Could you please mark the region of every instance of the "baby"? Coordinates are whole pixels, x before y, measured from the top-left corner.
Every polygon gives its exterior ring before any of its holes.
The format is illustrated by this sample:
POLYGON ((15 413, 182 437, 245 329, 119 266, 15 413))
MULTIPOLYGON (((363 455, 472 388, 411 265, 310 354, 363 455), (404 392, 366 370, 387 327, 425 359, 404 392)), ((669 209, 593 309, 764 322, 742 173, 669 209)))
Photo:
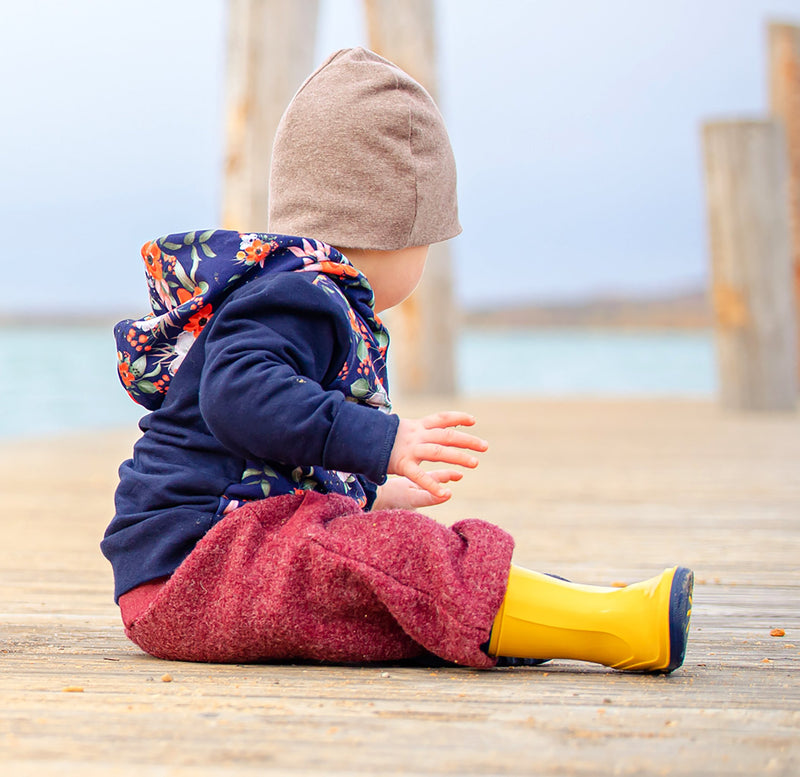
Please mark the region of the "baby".
POLYGON ((465 430, 475 422, 467 413, 448 411, 413 420, 392 415, 386 376, 388 336, 378 314, 407 298, 422 276, 429 245, 458 235, 455 163, 442 116, 425 90, 398 67, 360 47, 335 53, 302 85, 282 118, 273 148, 269 234, 211 230, 168 235, 143 247, 153 313, 142 319, 122 321, 116 328, 120 378, 131 396, 148 409, 132 458, 121 465, 115 512, 101 547, 114 568, 117 599, 128 636, 145 651, 166 659, 226 662, 305 659, 358 663, 423 657, 484 668, 520 659, 574 658, 628 670, 671 672, 683 662, 691 608, 692 572, 680 566, 621 590, 582 586, 512 565, 513 540, 505 531, 481 520, 464 520, 448 528, 415 511, 450 499, 449 483, 462 477, 457 467, 474 468, 487 443, 465 430))

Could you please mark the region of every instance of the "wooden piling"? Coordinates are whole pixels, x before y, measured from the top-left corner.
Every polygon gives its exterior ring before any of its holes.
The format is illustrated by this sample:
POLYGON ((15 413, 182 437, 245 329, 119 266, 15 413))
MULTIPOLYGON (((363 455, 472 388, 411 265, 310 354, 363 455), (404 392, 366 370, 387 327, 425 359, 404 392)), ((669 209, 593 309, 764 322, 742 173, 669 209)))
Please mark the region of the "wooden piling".
POLYGON ((780 121, 766 120, 709 123, 703 129, 712 272, 712 298, 715 315, 721 404, 726 408, 745 410, 792 410, 796 407, 797 387, 797 330, 791 266, 785 140, 780 121))
MULTIPOLYGON (((769 25, 769 70, 770 104, 772 114, 781 120, 785 130, 788 164, 788 182, 790 209, 790 226, 796 309, 800 316, 800 26, 774 23, 769 25)), ((798 319, 798 329, 800 332, 800 319, 798 319)), ((798 346, 800 349, 800 337, 798 337, 798 346)))
POLYGON ((223 227, 245 231, 263 231, 267 229, 268 182, 272 142, 281 116, 297 88, 313 68, 318 9, 318 0, 229 0, 227 58, 227 108, 226 153, 223 184, 222 223, 223 227))
MULTIPOLYGON (((440 242, 431 247, 423 281, 411 298, 387 315, 392 333, 393 389, 398 395, 452 395, 456 389, 455 343, 456 314, 449 247, 440 242)), ((411 75, 438 101, 434 7, 432 0, 365 0, 370 47, 377 53, 392 61, 411 75)))

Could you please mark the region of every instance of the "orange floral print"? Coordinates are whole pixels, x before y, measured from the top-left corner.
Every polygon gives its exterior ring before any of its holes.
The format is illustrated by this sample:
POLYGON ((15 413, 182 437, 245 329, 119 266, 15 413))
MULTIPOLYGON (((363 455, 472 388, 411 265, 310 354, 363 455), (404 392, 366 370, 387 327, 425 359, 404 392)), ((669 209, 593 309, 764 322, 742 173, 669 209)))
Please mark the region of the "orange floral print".
POLYGON ((213 314, 213 308, 211 304, 207 304, 194 315, 190 318, 184 327, 184 331, 191 332, 196 338, 208 322, 213 314))
POLYGON ((182 288, 177 288, 176 294, 179 304, 182 304, 202 294, 202 289, 197 285, 192 291, 182 288))
POLYGON ((333 275, 341 277, 344 276, 351 278, 358 278, 359 272, 353 265, 329 261, 322 261, 314 265, 314 269, 329 275, 333 275))
POLYGON ((249 265, 253 265, 257 264, 263 266, 265 260, 274 252, 276 245, 273 241, 268 242, 255 239, 249 245, 245 245, 241 250, 237 252, 237 259, 244 262, 249 265))
POLYGON ((126 362, 120 362, 118 365, 118 371, 121 382, 126 389, 133 384, 136 378, 132 371, 131 372, 130 364, 126 362))
POLYGON ((156 241, 151 241, 143 246, 141 250, 142 256, 144 260, 147 272, 154 280, 159 281, 163 279, 162 252, 156 241))
POLYGON ((372 306, 372 294, 363 276, 334 248, 318 240, 265 233, 243 233, 227 230, 207 230, 171 234, 145 244, 140 251, 145 264, 150 297, 151 313, 137 320, 126 319, 115 327, 118 348, 119 376, 121 383, 136 402, 151 410, 160 406, 168 389, 170 378, 176 373, 192 344, 230 291, 256 274, 309 271, 328 281, 323 285, 329 293, 338 294, 346 308, 356 308, 357 314, 348 313, 353 334, 353 356, 343 368, 339 379, 346 394, 353 400, 388 408, 388 399, 381 384, 385 377, 384 355, 388 337, 372 306))

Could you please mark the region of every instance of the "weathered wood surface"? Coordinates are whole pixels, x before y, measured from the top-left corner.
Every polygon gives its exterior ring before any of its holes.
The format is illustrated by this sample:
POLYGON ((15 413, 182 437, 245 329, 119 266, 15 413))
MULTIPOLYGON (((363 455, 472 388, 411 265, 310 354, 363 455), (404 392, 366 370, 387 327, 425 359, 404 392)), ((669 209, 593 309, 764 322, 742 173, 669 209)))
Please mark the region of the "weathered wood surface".
MULTIPOLYGON (((800 25, 773 23, 768 27, 769 43, 769 78, 770 106, 772 114, 780 119, 784 127, 788 162, 788 188, 790 211, 789 217, 792 246, 792 260, 795 298, 797 310, 800 315, 800 25)), ((798 337, 798 347, 800 350, 800 337, 798 337)), ((800 318, 798 318, 798 329, 800 329, 800 318)), ((800 354, 797 361, 800 367, 800 354)))
MULTIPOLYGON (((481 516, 507 527, 517 537, 517 562, 584 582, 604 584, 646 577, 677 561, 697 572, 694 624, 685 667, 669 678, 626 675, 594 666, 559 661, 533 669, 482 671, 398 667, 216 666, 161 662, 143 655, 125 639, 110 597, 110 572, 96 547, 109 516, 117 463, 128 454, 131 435, 109 435, 0 445, 0 762, 1 775, 157 775, 320 774, 797 775, 800 765, 800 415, 728 415, 711 404, 686 402, 468 402, 460 403, 479 417, 481 431, 493 445, 479 468, 456 487, 456 498, 434 513, 446 523, 463 516, 481 516), (770 637, 772 628, 784 628, 785 637, 770 637)), ((432 407, 420 403, 399 409, 415 414, 432 407)))
POLYGON ((221 222, 225 228, 243 231, 266 231, 268 218, 268 183, 272 144, 280 119, 296 90, 313 70, 318 8, 318 0, 229 0, 227 17, 226 108, 226 129, 221 222))
POLYGON ((706 125, 703 132, 712 276, 712 298, 715 316, 721 404, 728 409, 784 410, 795 407, 797 396, 797 331, 790 244, 787 163, 784 131, 779 121, 717 121, 706 125))

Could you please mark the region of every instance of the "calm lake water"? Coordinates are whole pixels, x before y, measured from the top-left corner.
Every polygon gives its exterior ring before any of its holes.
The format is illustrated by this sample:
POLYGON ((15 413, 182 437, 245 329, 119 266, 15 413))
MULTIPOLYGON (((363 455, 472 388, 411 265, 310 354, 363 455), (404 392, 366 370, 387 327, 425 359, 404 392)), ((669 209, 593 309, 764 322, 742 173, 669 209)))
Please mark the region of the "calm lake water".
MULTIPOLYGON (((713 342, 710 332, 635 332, 592 330, 515 330, 509 331, 465 330, 458 341, 459 381, 463 395, 590 396, 658 396, 711 397, 716 390, 713 342)), ((0 327, 0 437, 38 436, 78 429, 98 429, 134 425, 142 411, 130 401, 116 379, 114 340, 109 327, 69 326, 54 328, 39 327, 0 327)))

